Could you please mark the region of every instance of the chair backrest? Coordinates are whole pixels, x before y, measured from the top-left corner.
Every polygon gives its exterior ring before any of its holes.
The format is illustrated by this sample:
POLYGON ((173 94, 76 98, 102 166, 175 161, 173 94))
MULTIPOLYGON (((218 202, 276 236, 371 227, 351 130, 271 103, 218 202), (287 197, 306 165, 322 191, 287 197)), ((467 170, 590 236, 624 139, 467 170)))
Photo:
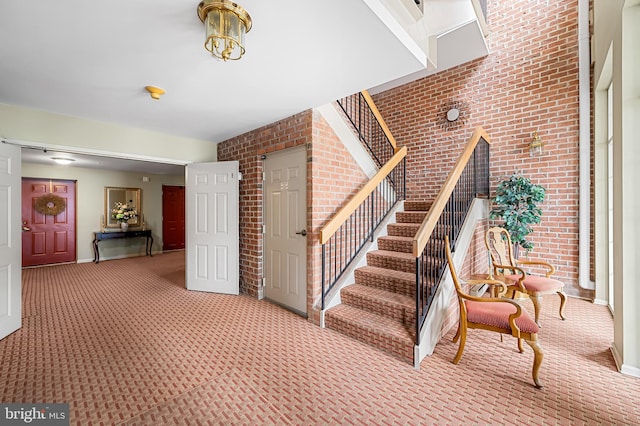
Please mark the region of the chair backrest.
POLYGON ((509 232, 505 228, 499 227, 493 227, 488 229, 485 235, 485 244, 491 258, 492 263, 495 265, 500 265, 517 266, 513 256, 512 245, 509 232))

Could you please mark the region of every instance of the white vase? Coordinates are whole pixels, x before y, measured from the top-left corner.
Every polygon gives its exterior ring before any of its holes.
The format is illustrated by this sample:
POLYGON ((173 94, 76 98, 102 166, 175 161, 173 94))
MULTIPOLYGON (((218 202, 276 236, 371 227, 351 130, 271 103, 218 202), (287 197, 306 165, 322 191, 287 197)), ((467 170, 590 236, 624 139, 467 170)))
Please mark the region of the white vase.
POLYGON ((121 222, 120 225, 122 231, 126 232, 128 229, 129 224, 126 222, 121 222))

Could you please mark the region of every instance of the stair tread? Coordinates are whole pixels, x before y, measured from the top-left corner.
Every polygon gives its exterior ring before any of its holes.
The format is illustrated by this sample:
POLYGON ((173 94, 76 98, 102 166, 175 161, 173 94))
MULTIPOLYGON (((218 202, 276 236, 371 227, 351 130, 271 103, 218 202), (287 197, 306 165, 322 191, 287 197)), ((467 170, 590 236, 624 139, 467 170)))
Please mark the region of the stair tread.
POLYGON ((415 299, 411 297, 382 289, 370 287, 365 285, 357 284, 352 284, 342 289, 342 291, 370 299, 374 299, 391 304, 398 305, 411 309, 415 307, 415 299))
POLYGON ((407 344, 413 345, 413 339, 406 327, 402 322, 354 307, 344 304, 340 304, 330 309, 326 314, 353 324, 359 327, 371 330, 380 335, 383 335, 398 339, 406 340, 407 344))
POLYGON ((401 271, 384 268, 373 266, 367 265, 359 268, 358 269, 364 272, 388 276, 392 276, 393 278, 411 281, 415 283, 415 273, 412 273, 401 271))

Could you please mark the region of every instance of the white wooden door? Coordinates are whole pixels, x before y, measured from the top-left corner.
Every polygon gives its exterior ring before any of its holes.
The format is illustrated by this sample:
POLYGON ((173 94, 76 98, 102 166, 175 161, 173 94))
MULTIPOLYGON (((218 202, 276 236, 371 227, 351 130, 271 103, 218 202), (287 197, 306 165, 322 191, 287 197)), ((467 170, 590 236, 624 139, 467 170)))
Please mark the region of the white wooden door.
POLYGON ((265 232, 265 297, 279 304, 287 307, 303 315, 307 314, 306 291, 307 226, 306 217, 306 149, 297 148, 267 155, 265 162, 265 203, 264 210, 265 232))
POLYGON ((186 288, 192 290, 230 294, 239 294, 239 279, 238 275, 239 257, 239 229, 238 225, 239 183, 238 174, 239 162, 226 162, 196 163, 186 166, 186 220, 187 224, 186 243, 186 288))
POLYGON ((21 206, 21 155, 19 147, 0 143, 0 340, 21 327, 21 235, 22 229, 20 220, 21 206))

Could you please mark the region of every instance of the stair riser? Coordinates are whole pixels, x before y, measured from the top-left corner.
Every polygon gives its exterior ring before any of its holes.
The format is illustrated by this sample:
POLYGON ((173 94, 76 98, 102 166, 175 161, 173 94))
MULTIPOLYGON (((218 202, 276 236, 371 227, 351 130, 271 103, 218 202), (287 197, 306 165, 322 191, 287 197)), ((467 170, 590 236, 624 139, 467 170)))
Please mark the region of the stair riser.
POLYGON ((410 281, 398 279, 384 275, 357 270, 354 273, 356 283, 370 287, 381 289, 411 297, 415 297, 415 278, 410 281))
POLYGON ((402 322, 407 327, 415 327, 415 307, 412 309, 405 307, 391 304, 387 304, 373 298, 364 297, 346 292, 342 292, 341 297, 342 303, 395 320, 402 322))
POLYGON ((407 225, 403 226, 395 224, 388 224, 387 229, 388 235, 395 236, 414 237, 420 226, 419 224, 408 226, 407 225))
POLYGON ((328 311, 325 317, 325 325, 331 329, 339 332, 380 349, 400 358, 405 361, 413 363, 413 343, 410 339, 401 340, 390 338, 377 330, 375 324, 372 324, 371 328, 367 328, 358 326, 331 315, 331 311, 328 311))
POLYGON ((411 241, 398 240, 388 239, 378 239, 378 248, 381 250, 401 252, 407 253, 411 253, 413 249, 413 242, 411 241))
POLYGON ((396 222, 401 223, 416 223, 421 224, 423 221, 427 213, 425 212, 415 212, 400 212, 396 213, 396 222))
POLYGON ((367 253, 367 265, 373 266, 405 272, 415 272, 415 259, 400 259, 388 256, 380 255, 371 253, 367 253))
POLYGON ((432 203, 431 202, 415 201, 405 201, 404 206, 404 210, 407 211, 423 211, 427 212, 430 208, 432 203))

